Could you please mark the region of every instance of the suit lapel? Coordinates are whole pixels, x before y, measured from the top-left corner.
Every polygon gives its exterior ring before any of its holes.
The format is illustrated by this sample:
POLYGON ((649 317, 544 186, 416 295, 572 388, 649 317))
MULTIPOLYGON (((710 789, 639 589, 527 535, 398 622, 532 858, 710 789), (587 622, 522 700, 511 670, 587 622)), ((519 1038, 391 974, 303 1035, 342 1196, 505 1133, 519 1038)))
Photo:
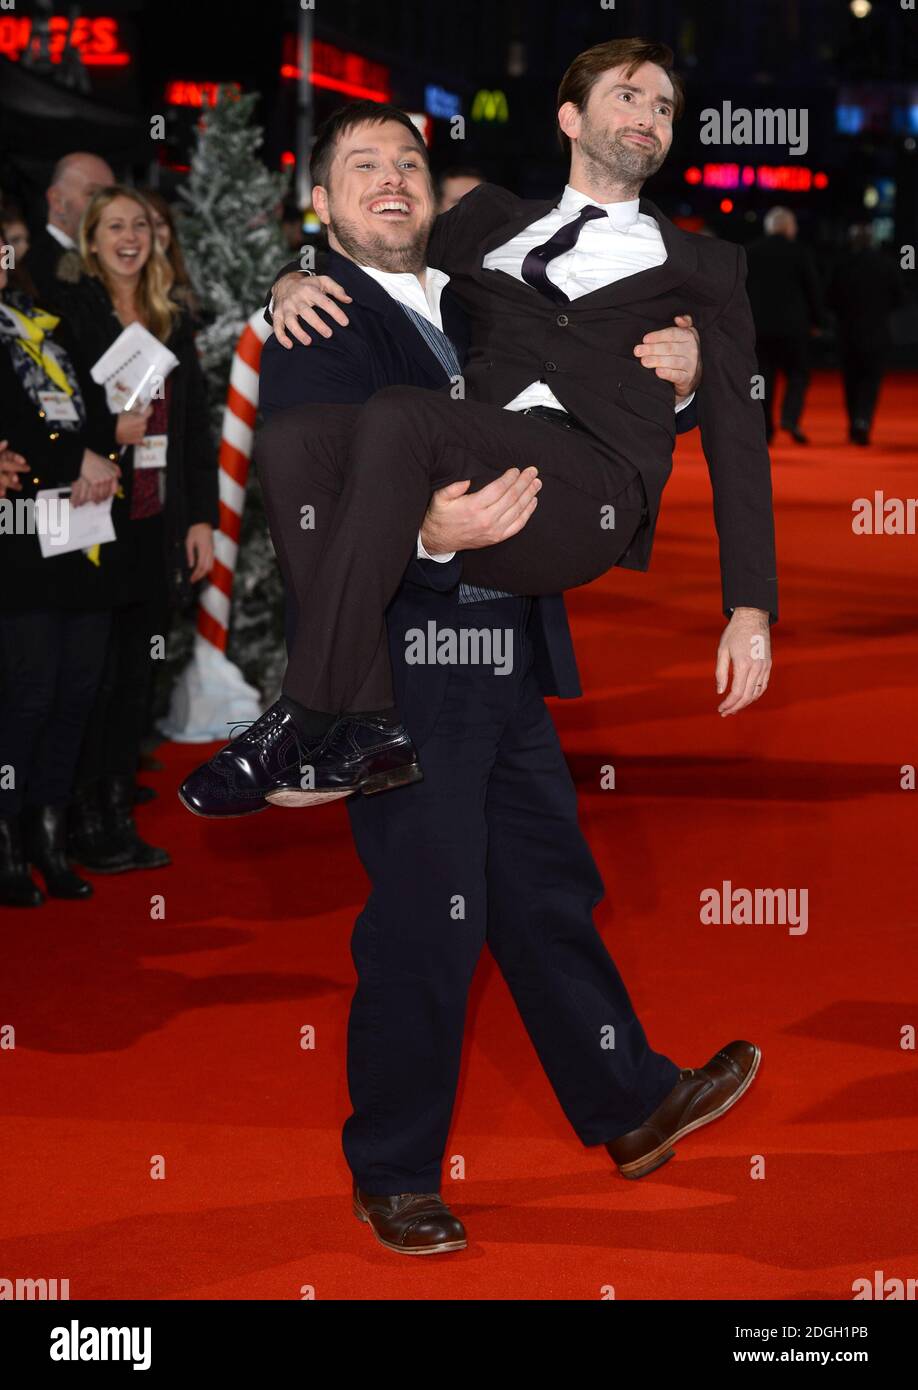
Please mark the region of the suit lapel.
POLYGON ((436 355, 396 300, 387 295, 388 307, 386 314, 386 325, 388 330, 410 356, 420 371, 437 384, 445 383, 448 379, 436 355))
POLYGON ((447 284, 441 298, 441 314, 444 330, 454 345, 460 364, 464 362, 468 348, 468 322, 464 312, 451 291, 451 287, 447 284))
POLYGON ((483 269, 482 261, 489 252, 505 244, 557 207, 559 198, 547 200, 524 202, 514 218, 493 230, 477 247, 473 253, 473 262, 469 268, 473 278, 486 285, 490 291, 501 291, 512 298, 519 295, 527 296, 540 293, 504 270, 495 271, 483 269))
POLYGON ((366 309, 382 315, 388 333, 409 356, 423 375, 438 384, 447 379, 436 356, 395 299, 374 279, 353 262, 335 252, 328 252, 327 273, 341 284, 354 299, 366 309))
POLYGON ((487 238, 481 243, 477 253, 479 263, 492 250, 504 244, 557 207, 559 199, 554 198, 548 200, 524 202, 515 218, 493 230, 487 238))

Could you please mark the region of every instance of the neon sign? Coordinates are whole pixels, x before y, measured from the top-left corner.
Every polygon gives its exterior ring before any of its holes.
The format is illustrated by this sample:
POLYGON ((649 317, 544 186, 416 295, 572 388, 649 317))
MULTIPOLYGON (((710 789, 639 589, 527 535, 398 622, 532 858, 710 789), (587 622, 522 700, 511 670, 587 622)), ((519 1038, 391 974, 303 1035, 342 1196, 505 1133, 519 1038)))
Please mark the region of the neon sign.
MULTIPOLYGON (((83 63, 88 66, 127 66, 131 60, 130 55, 121 50, 117 19, 108 17, 79 17, 71 24, 64 16, 52 16, 49 21, 48 51, 52 62, 60 64, 69 33, 69 45, 78 50, 83 63)), ((17 18, 0 16, 0 53, 17 62, 28 49, 32 40, 32 19, 28 17, 17 18)))
MULTIPOLYGON (((342 50, 331 44, 316 40, 311 45, 311 68, 309 79, 313 86, 340 92, 351 97, 386 103, 391 101, 390 70, 385 65, 371 61, 356 53, 342 50)), ((302 74, 300 42, 298 35, 284 35, 283 61, 280 71, 281 78, 298 80, 302 74)))
POLYGON ((434 84, 428 84, 425 88, 425 109, 430 116, 435 117, 449 119, 460 113, 461 103, 459 95, 434 84))
POLYGON ((241 89, 238 83, 226 83, 173 80, 166 84, 165 99, 169 105, 199 108, 217 106, 220 89, 223 88, 225 96, 234 99, 240 95, 241 89))
POLYGON ((471 118, 475 121, 498 122, 503 123, 507 121, 509 116, 506 94, 500 90, 490 91, 486 89, 480 89, 476 94, 473 100, 471 111, 471 118))
POLYGON ((825 173, 798 166, 744 166, 728 163, 710 163, 700 168, 693 166, 685 171, 684 178, 689 185, 721 189, 736 189, 755 186, 763 189, 801 192, 827 188, 829 180, 825 173))

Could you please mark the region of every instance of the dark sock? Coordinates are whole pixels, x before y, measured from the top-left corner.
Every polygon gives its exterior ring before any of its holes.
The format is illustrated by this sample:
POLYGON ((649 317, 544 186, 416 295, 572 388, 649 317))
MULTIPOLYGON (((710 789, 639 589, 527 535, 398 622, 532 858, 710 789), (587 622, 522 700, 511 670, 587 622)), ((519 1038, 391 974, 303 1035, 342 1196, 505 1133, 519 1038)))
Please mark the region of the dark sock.
POLYGON ((302 705, 287 695, 281 694, 278 702, 281 706, 292 718, 300 734, 307 738, 314 738, 324 735, 338 719, 337 715, 325 712, 312 710, 302 705))
POLYGON ((400 723, 398 711, 394 706, 378 710, 345 711, 347 716, 355 719, 378 720, 394 725, 400 723))

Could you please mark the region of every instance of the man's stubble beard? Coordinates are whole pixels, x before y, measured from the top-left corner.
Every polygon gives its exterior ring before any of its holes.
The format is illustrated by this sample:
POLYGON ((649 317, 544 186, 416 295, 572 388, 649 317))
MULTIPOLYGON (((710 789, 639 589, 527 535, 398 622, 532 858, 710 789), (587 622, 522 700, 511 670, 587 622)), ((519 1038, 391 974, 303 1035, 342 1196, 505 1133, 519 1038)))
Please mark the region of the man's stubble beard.
POLYGON ((667 152, 658 147, 644 151, 635 146, 624 143, 624 130, 609 132, 596 128, 585 116, 577 142, 586 175, 592 185, 624 193, 630 198, 638 197, 643 185, 663 164, 667 152))
POLYGON ((419 227, 409 242, 401 246, 394 247, 381 236, 368 235, 362 228, 358 229, 355 224, 336 215, 330 206, 329 211, 331 218, 329 226, 343 249, 355 262, 393 273, 416 273, 426 266, 427 247, 435 215, 433 211, 427 221, 419 227))

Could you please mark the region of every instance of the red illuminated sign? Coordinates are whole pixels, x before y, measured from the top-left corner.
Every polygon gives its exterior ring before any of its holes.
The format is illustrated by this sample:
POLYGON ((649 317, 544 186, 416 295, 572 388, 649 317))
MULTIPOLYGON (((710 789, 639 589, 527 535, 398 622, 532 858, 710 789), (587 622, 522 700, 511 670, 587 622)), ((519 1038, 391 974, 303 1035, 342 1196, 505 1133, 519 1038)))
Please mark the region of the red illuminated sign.
MULTIPOLYGON (((71 46, 78 49, 84 64, 92 66, 126 66, 131 62, 130 55, 120 49, 118 20, 108 17, 79 17, 72 24, 62 16, 50 17, 48 48, 51 60, 56 63, 61 62, 68 34, 71 46)), ((32 36, 32 20, 28 17, 19 18, 4 16, 0 18, 0 52, 16 62, 29 47, 32 36)))
POLYGON ((684 178, 688 184, 720 189, 732 189, 755 186, 771 190, 808 191, 812 188, 823 189, 828 186, 828 176, 822 172, 813 173, 810 169, 799 166, 744 166, 728 163, 704 164, 703 169, 692 167, 685 171, 684 178))
POLYGON ((763 166, 756 170, 756 182, 759 187, 775 190, 798 191, 809 191, 813 184, 813 175, 811 170, 794 166, 763 166))
POLYGON ((223 83, 175 80, 168 83, 165 90, 165 100, 169 105, 199 108, 212 107, 217 104, 219 91, 222 87, 226 95, 233 99, 240 95, 241 89, 238 83, 223 83))
MULTIPOLYGON (((342 50, 326 42, 313 41, 311 48, 311 61, 310 82, 314 86, 340 92, 351 97, 389 103, 391 99, 390 70, 385 65, 371 61, 358 54, 342 50)), ((281 78, 300 79, 302 72, 299 39, 297 35, 284 35, 283 62, 280 72, 281 78)))

